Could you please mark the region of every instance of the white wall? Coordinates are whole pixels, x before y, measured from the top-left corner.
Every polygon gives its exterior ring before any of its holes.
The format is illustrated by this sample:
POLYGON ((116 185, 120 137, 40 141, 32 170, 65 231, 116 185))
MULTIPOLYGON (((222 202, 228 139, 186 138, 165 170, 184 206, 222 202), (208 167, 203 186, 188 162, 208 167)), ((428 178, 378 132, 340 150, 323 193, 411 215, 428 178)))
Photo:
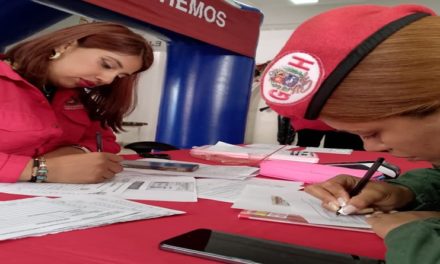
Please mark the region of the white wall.
MULTIPOLYGON (((277 117, 278 115, 273 111, 269 109, 262 112, 258 110, 266 105, 260 94, 258 81, 253 85, 246 126, 245 143, 259 143, 278 144, 277 139, 277 132, 278 128, 277 117)), ((274 58, 284 45, 293 31, 294 30, 275 30, 261 31, 256 55, 256 63, 259 64, 264 63, 274 58)))
POLYGON ((269 60, 272 60, 281 49, 287 41, 290 36, 294 30, 292 29, 290 30, 268 30, 264 31, 264 30, 260 32, 259 40, 257 48, 256 57, 256 63, 259 64, 263 63, 269 60))
POLYGON ((166 42, 158 39, 151 35, 147 35, 143 34, 152 44, 154 55, 154 61, 152 66, 145 72, 141 74, 137 88, 138 101, 137 106, 133 112, 124 118, 124 122, 144 123, 148 125, 134 126, 122 126, 126 132, 124 132, 117 134, 117 140, 122 146, 132 142, 143 141, 155 141, 158 118, 165 72, 167 55, 166 48, 166 42))

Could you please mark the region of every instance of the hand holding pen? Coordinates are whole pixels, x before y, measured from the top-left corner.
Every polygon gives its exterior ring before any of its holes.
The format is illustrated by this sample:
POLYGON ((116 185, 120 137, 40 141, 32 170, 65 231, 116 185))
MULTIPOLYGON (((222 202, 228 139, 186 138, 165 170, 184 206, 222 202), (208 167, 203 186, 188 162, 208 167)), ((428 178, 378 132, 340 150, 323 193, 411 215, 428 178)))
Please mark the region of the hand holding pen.
POLYGON ((378 159, 373 167, 364 176, 365 180, 360 183, 361 179, 358 177, 346 175, 338 175, 326 181, 310 185, 305 186, 304 191, 322 201, 322 206, 331 211, 335 212, 343 208, 342 213, 346 214, 359 213, 367 213, 363 210, 373 208, 384 212, 388 212, 404 206, 415 197, 408 188, 398 184, 394 184, 383 181, 368 181, 374 174, 374 173, 380 166, 382 159, 378 159))
MULTIPOLYGON (((382 164, 384 162, 384 158, 380 157, 374 163, 367 171, 363 177, 361 179, 354 187, 354 188, 350 190, 348 194, 350 198, 355 196, 359 194, 365 187, 370 180, 371 178, 382 164)), ((345 215, 349 214, 351 210, 347 210, 346 207, 340 207, 338 211, 336 213, 337 215, 341 214, 345 215)))

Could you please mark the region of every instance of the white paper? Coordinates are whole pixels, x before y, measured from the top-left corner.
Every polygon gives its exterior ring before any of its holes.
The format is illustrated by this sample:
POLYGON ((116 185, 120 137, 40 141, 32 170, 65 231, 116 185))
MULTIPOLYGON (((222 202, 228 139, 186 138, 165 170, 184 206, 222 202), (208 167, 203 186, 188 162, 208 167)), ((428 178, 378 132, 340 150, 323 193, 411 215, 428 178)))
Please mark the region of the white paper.
POLYGON ((28 195, 49 196, 55 196, 72 195, 85 194, 104 193, 112 190, 116 188, 115 184, 111 181, 107 181, 102 183, 94 184, 73 184, 51 183, 38 183, 28 182, 6 183, 0 183, 0 192, 28 195))
POLYGON ((113 195, 128 199, 170 201, 193 202, 197 201, 196 185, 194 177, 153 176, 148 176, 142 173, 127 171, 123 171, 110 180, 99 184, 69 184, 47 183, 31 183, 27 182, 7 183, 0 183, 0 192, 26 195, 45 196, 59 197, 64 196, 88 194, 113 195))
POLYGON ((307 147, 303 150, 318 153, 325 153, 336 154, 349 155, 354 151, 351 149, 340 149, 330 148, 312 147, 307 147))
POLYGON ((124 171, 116 176, 114 180, 124 183, 116 194, 124 198, 130 199, 145 200, 170 201, 189 202, 196 202, 197 200, 196 183, 195 178, 182 176, 177 177, 171 176, 149 176, 141 173, 128 171, 124 171))
POLYGON ((302 191, 287 187, 285 188, 277 188, 251 185, 247 185, 244 189, 239 197, 232 206, 232 208, 261 211, 283 214, 298 215, 306 219, 309 223, 314 224, 362 228, 370 228, 370 225, 365 221, 365 217, 360 215, 338 216, 333 212, 331 212, 323 208, 320 200, 302 191))
POLYGON ((40 197, 0 202, 0 240, 43 235, 110 224, 112 223, 129 221, 152 218, 184 213, 184 212, 127 201, 120 198, 92 195, 94 196, 82 196, 58 198, 52 198, 40 197))
POLYGON ((256 178, 252 178, 242 181, 229 180, 215 179, 196 179, 197 187, 197 194, 199 198, 211 199, 226 202, 234 202, 240 194, 246 185, 255 185, 277 187, 290 187, 296 189, 300 189, 303 183, 297 182, 268 179, 256 178))
POLYGON ((211 155, 215 156, 218 155, 233 158, 251 161, 268 160, 287 160, 304 162, 317 163, 319 160, 318 156, 312 152, 294 151, 292 154, 292 150, 298 146, 267 144, 251 144, 243 146, 239 146, 226 143, 219 141, 215 145, 211 145, 193 148, 190 152, 196 156, 207 156, 211 155))
MULTIPOLYGON (((259 156, 263 156, 270 154, 286 147, 285 145, 263 144, 250 144, 245 146, 241 146, 230 144, 224 142, 219 141, 215 145, 211 145, 203 149, 205 151, 215 152, 227 154, 231 154, 238 157, 247 156, 251 157, 252 155, 259 156)), ((291 147, 293 146, 288 146, 291 147)))
MULTIPOLYGON (((229 179, 238 180, 243 180, 247 178, 256 176, 259 172, 259 168, 255 167, 245 166, 237 166, 215 165, 210 165, 199 163, 199 167, 196 171, 190 172, 167 171, 163 170, 141 169, 128 168, 124 168, 125 171, 133 171, 141 173, 147 175, 160 175, 183 176, 187 176, 203 178, 229 179)), ((155 159, 141 159, 144 160, 157 161, 166 162, 165 160, 155 159)), ((193 162, 185 162, 172 160, 171 163, 195 163, 193 162)))

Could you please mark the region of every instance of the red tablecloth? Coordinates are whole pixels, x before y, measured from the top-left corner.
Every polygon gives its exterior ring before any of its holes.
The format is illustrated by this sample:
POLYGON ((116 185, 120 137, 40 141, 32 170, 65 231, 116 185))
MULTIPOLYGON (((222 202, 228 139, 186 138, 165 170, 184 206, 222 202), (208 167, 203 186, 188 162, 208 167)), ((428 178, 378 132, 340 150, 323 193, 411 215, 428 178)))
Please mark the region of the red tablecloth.
MULTIPOLYGON (((159 250, 158 245, 160 241, 197 228, 205 228, 212 229, 284 242, 375 258, 384 258, 385 249, 382 239, 371 233, 360 232, 259 221, 240 219, 236 218, 239 210, 230 208, 231 204, 209 200, 199 199, 199 202, 172 202, 140 201, 143 203, 185 211, 184 215, 117 224, 101 227, 24 239, 4 241, 0 242, 0 263, 5 264, 23 263, 42 264, 56 263, 107 264, 113 263, 128 264, 173 263, 215 263, 208 260, 159 250)), ((387 154, 381 153, 355 152, 351 155, 319 154, 320 162, 330 162, 374 160, 379 156, 384 156, 389 162, 399 165, 403 171, 421 167, 429 167, 429 163, 421 162, 412 162, 392 157, 387 154)), ((197 161, 188 155, 188 151, 182 150, 169 152, 174 160, 197 161)), ((22 198, 23 196, 0 193, 0 200, 8 200, 22 198)))

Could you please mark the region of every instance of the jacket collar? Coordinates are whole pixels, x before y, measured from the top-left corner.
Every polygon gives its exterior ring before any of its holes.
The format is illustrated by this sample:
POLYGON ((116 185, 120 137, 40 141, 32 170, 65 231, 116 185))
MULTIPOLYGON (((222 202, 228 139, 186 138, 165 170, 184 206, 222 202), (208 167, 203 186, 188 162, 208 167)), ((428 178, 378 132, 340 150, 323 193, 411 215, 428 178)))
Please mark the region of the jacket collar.
POLYGON ((15 72, 9 64, 4 61, 1 61, 0 59, 0 76, 9 78, 10 79, 18 81, 24 80, 23 79, 19 74, 15 72))

